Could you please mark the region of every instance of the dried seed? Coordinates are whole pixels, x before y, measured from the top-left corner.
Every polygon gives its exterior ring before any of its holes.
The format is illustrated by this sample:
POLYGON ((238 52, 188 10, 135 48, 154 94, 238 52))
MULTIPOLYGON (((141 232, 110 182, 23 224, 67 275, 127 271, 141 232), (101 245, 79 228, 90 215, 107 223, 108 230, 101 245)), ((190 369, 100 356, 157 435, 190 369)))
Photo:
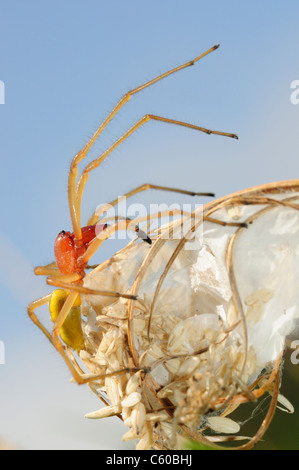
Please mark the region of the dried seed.
POLYGON ((136 450, 146 450, 151 449, 152 443, 153 445, 152 432, 147 431, 140 439, 136 446, 136 450))
POLYGON ((182 361, 182 363, 176 375, 181 377, 182 376, 190 376, 200 364, 200 358, 198 357, 192 357, 184 361, 182 361))
POLYGON ((141 402, 140 402, 136 404, 132 410, 131 417, 131 426, 136 434, 139 435, 141 432, 144 426, 146 417, 146 409, 143 403, 141 402))
POLYGON ((280 410, 286 412, 290 414, 293 414, 295 411, 294 407, 287 398, 280 394, 278 396, 278 401, 284 408, 277 406, 280 410))
POLYGON ((166 421, 170 418, 169 417, 163 410, 162 412, 158 412, 148 413, 146 416, 146 420, 148 421, 155 422, 166 421))
POLYGON ((132 376, 130 378, 127 383, 126 388, 126 395, 130 395, 131 393, 136 392, 139 386, 140 379, 139 376, 140 375, 139 372, 137 376, 137 374, 135 374, 132 376))
POLYGON ((237 323, 238 319, 238 315, 234 304, 232 300, 231 302, 230 300, 227 312, 227 323, 229 327, 237 323))
POLYGON ((169 372, 170 372, 174 375, 176 375, 177 371, 179 370, 182 361, 179 359, 172 359, 165 362, 165 366, 169 372))
POLYGON ((127 316, 128 314, 126 305, 120 301, 119 302, 104 308, 103 311, 104 315, 114 318, 121 319, 127 319, 127 316))
POLYGON ((112 406, 107 406, 96 411, 89 413, 85 415, 85 418, 92 419, 100 419, 117 415, 118 414, 121 412, 121 406, 119 405, 114 405, 112 406))
POLYGON ((211 417, 207 419, 207 422, 208 426, 216 432, 228 434, 240 432, 240 427, 238 423, 234 421, 229 418, 222 417, 218 417, 214 416, 216 417, 211 417))
POLYGON ((122 437, 122 441, 126 442, 134 439, 137 439, 138 437, 135 433, 133 429, 130 429, 129 431, 125 433, 122 437))
POLYGON ((247 309, 246 314, 245 312, 247 322, 251 325, 253 326, 259 322, 263 314, 265 306, 263 301, 257 301, 247 309))
POLYGON ((125 398, 124 399, 121 403, 123 407, 132 407, 134 406, 141 401, 141 395, 138 391, 131 393, 130 395, 125 398))
POLYGON ((272 299, 274 295, 274 291, 269 289, 260 289, 255 291, 251 294, 246 297, 244 301, 246 305, 251 306, 258 302, 261 302, 266 303, 272 299))

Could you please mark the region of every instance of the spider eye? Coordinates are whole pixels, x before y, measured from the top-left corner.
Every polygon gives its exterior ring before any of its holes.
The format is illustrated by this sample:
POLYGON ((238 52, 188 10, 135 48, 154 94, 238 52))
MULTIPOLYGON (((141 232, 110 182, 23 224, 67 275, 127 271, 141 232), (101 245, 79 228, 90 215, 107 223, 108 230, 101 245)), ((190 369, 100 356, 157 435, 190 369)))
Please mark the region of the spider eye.
POLYGON ((58 237, 59 236, 63 237, 64 236, 66 232, 63 230, 59 233, 58 237))

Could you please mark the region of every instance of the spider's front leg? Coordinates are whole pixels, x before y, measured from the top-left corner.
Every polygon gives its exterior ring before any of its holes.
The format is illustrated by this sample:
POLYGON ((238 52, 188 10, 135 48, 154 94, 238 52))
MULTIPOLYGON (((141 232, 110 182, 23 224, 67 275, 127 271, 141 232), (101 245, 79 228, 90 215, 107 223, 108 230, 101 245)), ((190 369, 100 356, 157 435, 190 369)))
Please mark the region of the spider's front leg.
POLYGON ((29 317, 34 324, 40 329, 52 344, 52 338, 50 333, 40 321, 35 313, 35 310, 40 307, 44 305, 49 304, 51 297, 52 294, 47 295, 36 300, 35 300, 28 305, 27 310, 29 317))
POLYGON ((55 320, 52 335, 52 342, 57 351, 61 354, 73 377, 78 384, 82 384, 85 383, 84 377, 77 371, 67 354, 60 338, 66 335, 70 338, 69 345, 78 352, 84 348, 84 340, 81 325, 81 314, 79 310, 78 314, 79 316, 76 321, 75 317, 71 318, 68 327, 65 324, 69 315, 74 307, 78 306, 78 293, 75 291, 71 291, 64 302, 55 320))
MULTIPOLYGON (((60 336, 65 343, 78 352, 84 348, 84 340, 81 325, 80 299, 77 292, 64 289, 60 289, 30 303, 27 310, 29 317, 37 327, 41 330, 51 343, 62 356, 69 368, 75 380, 79 383, 83 383, 82 379, 71 362, 60 339, 60 336), (51 318, 54 323, 52 333, 42 324, 35 313, 36 309, 48 304, 51 318)), ((69 281, 69 276, 60 276, 60 280, 69 281)), ((59 282, 57 278, 48 278, 49 281, 59 282)), ((67 284, 71 287, 73 285, 67 284)))

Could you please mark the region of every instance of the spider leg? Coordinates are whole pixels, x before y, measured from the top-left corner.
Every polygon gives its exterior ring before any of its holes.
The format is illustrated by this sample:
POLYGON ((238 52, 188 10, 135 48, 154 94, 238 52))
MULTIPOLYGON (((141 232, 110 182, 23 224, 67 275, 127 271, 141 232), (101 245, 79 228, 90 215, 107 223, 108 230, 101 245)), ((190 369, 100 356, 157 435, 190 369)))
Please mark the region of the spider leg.
MULTIPOLYGON (((170 216, 174 216, 179 215, 183 216, 190 217, 190 213, 182 210, 176 209, 171 210, 163 211, 157 213, 148 215, 133 219, 125 218, 122 221, 119 217, 117 222, 109 226, 104 230, 91 242, 83 256, 81 257, 80 261, 87 263, 89 260, 96 252, 105 240, 106 240, 116 232, 120 230, 128 230, 132 231, 137 232, 136 225, 146 221, 151 221, 155 219, 170 216)), ((105 222, 104 218, 101 222, 105 222)))
MULTIPOLYGON (((36 308, 49 304, 52 294, 49 294, 36 300, 29 304, 27 309, 29 317, 33 322, 45 335, 51 343, 61 355, 66 363, 74 379, 78 384, 82 384, 105 378, 107 375, 101 374, 96 375, 80 373, 82 370, 78 365, 71 354, 70 358, 65 350, 69 351, 69 348, 64 346, 60 340, 59 335, 61 333, 63 324, 76 300, 78 293, 77 286, 70 284, 71 285, 65 284, 68 288, 74 290, 68 295, 67 299, 62 307, 54 324, 52 335, 38 319, 35 313, 36 308)), ((134 372, 138 369, 125 369, 112 372, 107 376, 118 375, 123 373, 134 372)), ((88 291, 88 288, 83 290, 88 291)), ((130 296, 131 299, 134 296, 130 296)))
POLYGON ((41 275, 52 276, 56 276, 61 274, 57 267, 51 267, 48 265, 46 266, 37 266, 34 270, 35 275, 41 275))
POLYGON ((228 137, 233 138, 238 138, 235 134, 228 133, 220 131, 216 131, 208 129, 203 127, 172 119, 170 119, 159 116, 148 114, 146 114, 105 151, 97 158, 88 164, 84 169, 78 182, 76 190, 76 197, 73 202, 75 205, 75 210, 78 224, 80 223, 81 217, 81 202, 84 189, 89 177, 89 173, 96 168, 124 141, 134 132, 147 122, 153 120, 176 125, 189 128, 203 132, 207 134, 214 134, 228 137))
POLYGON ((117 375, 134 371, 134 372, 141 369, 137 368, 129 368, 123 369, 106 374, 81 374, 76 366, 71 359, 67 354, 64 347, 59 338, 60 332, 61 334, 63 324, 67 317, 76 300, 77 296, 77 292, 73 291, 68 296, 61 309, 55 322, 52 334, 52 338, 53 344, 59 353, 60 353, 69 369, 75 381, 80 385, 87 383, 107 377, 117 375))
POLYGON ((59 272, 59 275, 55 276, 49 276, 47 279, 47 284, 54 286, 56 286, 59 281, 60 280, 61 280, 68 283, 74 283, 79 281, 82 279, 82 275, 77 273, 69 274, 63 274, 59 272))
POLYGON ((49 294, 36 300, 29 304, 27 308, 27 311, 30 318, 33 322, 45 335, 52 344, 53 344, 51 335, 50 333, 39 320, 35 313, 35 311, 37 308, 49 303, 52 294, 49 294))
POLYGON ((53 294, 49 294, 43 297, 32 302, 28 307, 28 314, 30 318, 34 323, 45 335, 51 343, 62 356, 70 370, 75 380, 79 383, 81 383, 81 379, 80 375, 77 371, 72 362, 65 351, 65 348, 58 336, 64 321, 68 314, 77 296, 76 291, 68 295, 68 302, 65 308, 62 308, 63 319, 59 313, 60 321, 57 326, 57 321, 55 322, 54 327, 52 334, 50 333, 38 319, 35 313, 36 309, 50 302, 52 295, 53 294))
POLYGON ((90 289, 81 285, 73 283, 73 284, 65 282, 59 279, 55 279, 51 278, 48 283, 50 285, 68 290, 74 291, 80 294, 87 295, 98 295, 107 297, 118 298, 125 298, 133 300, 137 300, 137 297, 129 294, 125 294, 114 291, 110 291, 98 290, 90 289))
POLYGON ((73 377, 78 384, 82 384, 85 382, 82 376, 78 371, 68 356, 62 343, 59 337, 62 332, 62 328, 64 323, 74 304, 77 298, 77 292, 73 291, 70 292, 61 309, 56 319, 52 333, 52 342, 54 346, 63 358, 71 373, 73 377))
MULTIPOLYGON (((91 257, 92 257, 102 244, 106 240, 112 235, 119 230, 131 230, 136 232, 136 225, 143 222, 147 221, 151 221, 157 218, 179 215, 186 217, 190 220, 195 217, 197 218, 200 217, 200 214, 190 213, 182 210, 176 209, 168 211, 163 211, 134 219, 124 218, 124 220, 119 220, 114 224, 108 227, 100 233, 100 236, 95 238, 90 244, 82 258, 83 261, 87 263, 91 257)), ((202 216, 202 220, 214 223, 223 226, 243 227, 247 228, 247 224, 243 223, 235 222, 227 222, 206 216, 202 216)), ((106 218, 101 220, 102 223, 106 221, 106 218)))
POLYGON ((160 75, 138 87, 131 90, 124 95, 95 132, 94 134, 81 151, 78 152, 73 159, 70 170, 68 184, 68 195, 71 219, 74 233, 77 240, 83 239, 82 238, 80 219, 80 215, 76 211, 76 182, 78 174, 78 165, 85 157, 90 149, 103 131, 126 102, 127 103, 133 95, 137 93, 172 74, 191 66, 210 53, 217 49, 220 45, 215 45, 194 59, 170 70, 160 75))
POLYGON ((116 199, 112 201, 107 205, 105 205, 98 208, 96 210, 90 218, 87 223, 87 225, 95 225, 103 213, 107 212, 107 206, 110 208, 116 206, 120 202, 129 198, 143 191, 151 189, 172 192, 174 192, 191 196, 201 196, 214 197, 216 194, 209 192, 194 192, 182 189, 175 188, 171 187, 161 186, 148 183, 144 183, 146 184, 141 185, 126 193, 120 198, 116 199))
POLYGON ((248 227, 247 223, 241 222, 229 222, 223 221, 207 216, 203 216, 203 220, 209 222, 210 222, 223 226, 228 226, 235 227, 246 228, 248 227))
POLYGON ((43 297, 32 302, 28 307, 28 314, 30 318, 34 323, 45 335, 51 343, 57 350, 61 354, 69 368, 75 380, 79 383, 81 382, 80 374, 76 370, 74 366, 65 351, 65 348, 58 336, 61 330, 63 323, 75 301, 77 296, 77 292, 71 292, 68 297, 58 316, 59 318, 59 322, 55 321, 54 328, 52 334, 50 333, 38 319, 35 313, 35 311, 37 308, 49 303, 53 294, 49 294, 43 297))

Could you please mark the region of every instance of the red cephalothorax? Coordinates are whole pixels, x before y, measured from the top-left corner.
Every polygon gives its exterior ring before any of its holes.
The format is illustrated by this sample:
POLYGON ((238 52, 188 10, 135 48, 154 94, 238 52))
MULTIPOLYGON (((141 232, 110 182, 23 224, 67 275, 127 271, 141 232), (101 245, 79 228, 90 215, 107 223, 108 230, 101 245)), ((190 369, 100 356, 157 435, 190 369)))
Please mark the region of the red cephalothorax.
MULTIPOLYGON (((82 234, 82 239, 77 240, 72 232, 61 231, 57 237, 54 244, 54 252, 57 266, 61 273, 66 274, 72 274, 77 272, 83 274, 84 270, 87 266, 87 262, 82 261, 82 257, 85 253, 89 245, 94 239, 96 236, 96 225, 83 227, 81 230, 82 234)), ((97 226, 97 233, 105 229, 107 225, 97 226)))

